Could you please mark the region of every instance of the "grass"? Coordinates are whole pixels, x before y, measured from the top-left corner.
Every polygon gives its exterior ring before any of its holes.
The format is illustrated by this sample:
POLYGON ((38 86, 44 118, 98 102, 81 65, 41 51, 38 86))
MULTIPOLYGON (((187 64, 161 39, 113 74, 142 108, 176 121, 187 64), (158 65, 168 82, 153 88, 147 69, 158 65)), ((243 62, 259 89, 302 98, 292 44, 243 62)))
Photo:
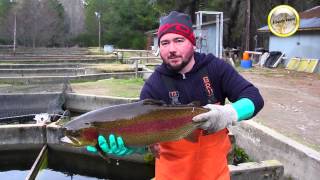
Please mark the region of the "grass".
POLYGON ((0 85, 4 86, 11 85, 9 86, 14 85, 20 86, 18 85, 24 85, 24 83, 22 82, 13 82, 9 80, 8 81, 4 80, 0 80, 0 85))
POLYGON ((124 64, 119 64, 113 63, 115 64, 100 64, 92 66, 91 68, 95 68, 98 71, 103 73, 114 72, 127 72, 132 71, 130 72, 134 71, 134 67, 132 65, 124 64))
POLYGON ((0 87, 10 87, 12 85, 5 83, 3 83, 3 85, 0 81, 0 87))
POLYGON ((90 82, 82 82, 72 83, 71 86, 73 90, 77 93, 93 94, 97 95, 112 96, 120 97, 133 98, 138 98, 142 87, 144 83, 143 79, 139 78, 127 79, 116 79, 110 78, 112 79, 98 80, 100 81, 90 82))
POLYGON ((241 164, 239 163, 252 162, 252 160, 250 159, 248 154, 244 151, 245 150, 239 147, 237 145, 234 150, 233 164, 236 165, 241 164))
MULTIPOLYGON (((146 67, 152 70, 155 70, 158 66, 153 65, 150 65, 146 66, 146 67)), ((160 65, 159 64, 159 66, 160 66, 160 65)))

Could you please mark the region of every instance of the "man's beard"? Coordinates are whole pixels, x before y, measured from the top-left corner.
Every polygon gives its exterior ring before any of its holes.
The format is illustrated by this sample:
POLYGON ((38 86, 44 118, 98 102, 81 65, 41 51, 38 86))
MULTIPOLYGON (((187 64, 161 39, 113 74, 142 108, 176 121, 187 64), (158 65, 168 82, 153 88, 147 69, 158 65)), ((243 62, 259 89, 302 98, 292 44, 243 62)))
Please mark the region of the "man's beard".
MULTIPOLYGON (((186 59, 183 59, 181 64, 177 66, 174 66, 170 65, 170 63, 163 62, 166 64, 167 68, 175 72, 179 72, 185 67, 188 65, 192 58, 192 56, 189 56, 191 57, 187 57, 186 59)), ((161 55, 160 53, 160 55, 162 58, 163 59, 164 59, 161 55)), ((174 58, 176 57, 171 57, 174 58)))

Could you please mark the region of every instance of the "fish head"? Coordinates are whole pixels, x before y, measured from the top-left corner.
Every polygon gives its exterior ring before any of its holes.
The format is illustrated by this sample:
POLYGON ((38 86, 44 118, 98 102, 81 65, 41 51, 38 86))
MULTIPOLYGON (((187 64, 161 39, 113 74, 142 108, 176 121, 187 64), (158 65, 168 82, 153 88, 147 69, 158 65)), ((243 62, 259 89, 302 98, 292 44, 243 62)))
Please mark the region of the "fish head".
POLYGON ((95 146, 97 143, 97 139, 99 134, 95 128, 74 129, 70 129, 64 128, 64 134, 65 136, 60 139, 60 141, 66 144, 70 144, 70 145, 78 147, 87 146, 95 146))
POLYGON ((81 116, 77 118, 64 124, 62 128, 63 130, 64 137, 60 139, 60 141, 66 144, 70 144, 70 145, 79 147, 80 146, 95 145, 97 138, 98 135, 97 130, 94 126, 93 128, 91 121, 92 119, 81 116))

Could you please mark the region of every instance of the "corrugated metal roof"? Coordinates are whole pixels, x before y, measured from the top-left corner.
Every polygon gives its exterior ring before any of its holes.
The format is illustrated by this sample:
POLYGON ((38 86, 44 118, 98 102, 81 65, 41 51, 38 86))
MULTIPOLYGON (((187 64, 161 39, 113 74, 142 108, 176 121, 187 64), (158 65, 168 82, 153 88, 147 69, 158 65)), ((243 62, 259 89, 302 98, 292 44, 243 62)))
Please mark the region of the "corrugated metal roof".
MULTIPOLYGON (((316 7, 309 9, 300 13, 299 12, 300 18, 300 23, 298 31, 309 30, 320 30, 320 6, 316 6, 316 7)), ((269 30, 268 26, 264 26, 260 28, 257 30, 260 32, 269 32, 269 30)))
MULTIPOLYGON (((309 30, 320 30, 320 18, 311 18, 309 19, 302 19, 300 20, 300 24, 298 30, 298 31, 309 30)), ((269 32, 269 30, 268 26, 264 26, 264 27, 258 29, 259 32, 269 32)))
POLYGON ((320 17, 316 17, 312 18, 306 19, 301 19, 299 29, 305 29, 316 28, 320 28, 320 17))
POLYGON ((317 7, 314 7, 305 11, 304 11, 300 13, 299 14, 301 19, 306 19, 311 18, 320 17, 320 6, 315 6, 317 7))

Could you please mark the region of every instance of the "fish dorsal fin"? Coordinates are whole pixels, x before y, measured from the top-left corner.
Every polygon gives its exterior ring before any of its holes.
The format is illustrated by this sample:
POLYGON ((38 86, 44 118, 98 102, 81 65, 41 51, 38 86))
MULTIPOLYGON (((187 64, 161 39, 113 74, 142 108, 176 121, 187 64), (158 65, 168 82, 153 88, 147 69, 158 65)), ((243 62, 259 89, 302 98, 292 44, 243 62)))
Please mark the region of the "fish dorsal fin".
POLYGON ((192 101, 191 103, 187 104, 187 106, 196 107, 200 107, 201 106, 201 102, 199 101, 192 101))
POLYGON ((200 101, 192 101, 191 103, 187 104, 173 105, 167 105, 170 106, 174 106, 189 107, 200 107, 201 105, 200 101))
POLYGON ((165 105, 165 102, 160 100, 150 99, 146 99, 144 100, 143 101, 143 105, 156 105, 161 106, 165 105))

